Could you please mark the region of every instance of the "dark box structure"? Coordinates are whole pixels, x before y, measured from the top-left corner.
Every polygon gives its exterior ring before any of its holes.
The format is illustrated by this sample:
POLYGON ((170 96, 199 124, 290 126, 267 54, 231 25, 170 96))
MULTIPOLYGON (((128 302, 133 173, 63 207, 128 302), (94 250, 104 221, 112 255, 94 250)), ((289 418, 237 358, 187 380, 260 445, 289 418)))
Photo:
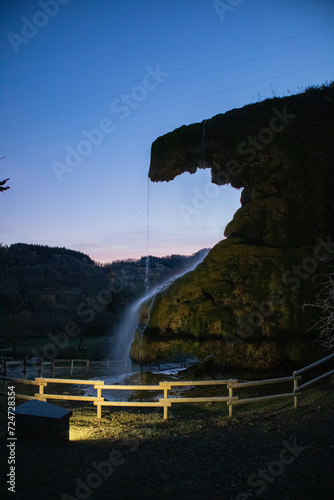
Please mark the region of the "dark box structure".
POLYGON ((16 436, 32 439, 51 440, 69 440, 69 420, 72 415, 72 411, 44 402, 35 400, 31 400, 15 408, 16 410, 16 436))

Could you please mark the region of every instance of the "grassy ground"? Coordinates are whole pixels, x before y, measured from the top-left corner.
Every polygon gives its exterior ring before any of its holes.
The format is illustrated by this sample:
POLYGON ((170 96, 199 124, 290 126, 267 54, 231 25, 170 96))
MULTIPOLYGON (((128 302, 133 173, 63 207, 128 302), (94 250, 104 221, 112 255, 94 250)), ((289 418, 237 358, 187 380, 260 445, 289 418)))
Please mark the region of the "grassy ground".
MULTIPOLYGON (((18 439, 16 450, 16 494, 8 493, 3 481, 0 497, 18 500, 66 500, 137 499, 172 500, 176 499, 229 500, 261 499, 284 500, 328 500, 333 498, 334 484, 333 466, 334 458, 334 383, 327 381, 306 392, 300 399, 300 408, 294 409, 291 399, 271 401, 235 407, 235 416, 230 420, 224 403, 171 406, 169 421, 162 421, 162 410, 104 409, 102 422, 95 421, 96 410, 92 405, 76 404, 71 420, 70 441, 66 443, 18 439)), ((5 446, 6 430, 6 400, 1 400, 1 437, 5 446)), ((6 445, 1 452, 1 471, 8 471, 6 445)), ((69 402, 60 405, 73 408, 73 403, 69 402)))
MULTIPOLYGON (((45 360, 48 361, 48 353, 54 354, 54 349, 57 349, 55 357, 61 359, 70 359, 74 358, 96 360, 111 358, 111 345, 110 336, 99 336, 83 337, 82 346, 78 350, 79 339, 75 338, 67 337, 66 347, 65 342, 59 344, 58 348, 55 344, 48 336, 18 340, 18 346, 17 344, 18 359, 24 359, 25 356, 33 356, 36 352, 40 355, 43 355, 43 350, 45 350, 46 356, 45 360), (53 349, 50 345, 55 345, 53 349)), ((12 356, 13 354, 9 344, 9 349, 2 352, 3 356, 12 356)))

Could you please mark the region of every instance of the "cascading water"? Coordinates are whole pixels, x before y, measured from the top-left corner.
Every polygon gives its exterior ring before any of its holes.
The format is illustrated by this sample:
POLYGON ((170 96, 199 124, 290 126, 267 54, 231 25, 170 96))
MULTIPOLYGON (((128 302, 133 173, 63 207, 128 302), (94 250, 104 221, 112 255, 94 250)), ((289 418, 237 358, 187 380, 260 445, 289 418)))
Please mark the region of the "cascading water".
POLYGON ((148 177, 147 182, 147 203, 146 224, 146 255, 145 276, 145 290, 146 294, 148 292, 149 284, 149 227, 150 217, 149 219, 150 211, 150 181, 148 177))
MULTIPOLYGON (((150 313, 153 306, 156 295, 164 290, 174 281, 188 272, 192 271, 204 259, 208 252, 208 250, 199 253, 198 258, 192 259, 190 264, 180 270, 175 274, 156 286, 149 290, 149 273, 150 269, 149 246, 150 198, 150 182, 148 178, 147 191, 146 231, 146 251, 147 255, 145 265, 145 294, 135 301, 125 310, 122 321, 120 322, 114 335, 114 345, 112 354, 112 358, 120 361, 124 361, 124 371, 129 373, 139 367, 130 360, 130 353, 131 345, 134 340, 136 331, 140 333, 142 339, 146 327, 150 318, 150 313), (147 317, 144 323, 140 324, 139 315, 142 304, 150 300, 148 307, 147 317)), ((206 120, 204 120, 203 125, 202 141, 203 153, 203 159, 205 154, 205 124, 206 120)))
MULTIPOLYGON (((149 290, 150 259, 149 254, 150 202, 149 180, 148 180, 146 222, 146 247, 145 277, 144 279, 145 291, 143 295, 132 303, 125 311, 121 320, 113 334, 112 339, 113 343, 111 355, 111 359, 117 362, 112 371, 105 380, 107 384, 114 384, 116 383, 133 385, 132 377, 137 376, 140 372, 141 366, 131 360, 130 355, 130 351, 133 340, 134 341, 136 332, 140 332, 142 338, 150 318, 150 313, 154 304, 155 298, 158 294, 164 290, 173 282, 180 277, 196 268, 198 264, 202 262, 209 250, 203 250, 190 259, 188 265, 180 269, 159 284, 149 290), (148 302, 147 316, 145 321, 140 324, 140 309, 143 303, 148 302)), ((151 373, 162 373, 166 374, 177 373, 182 368, 178 363, 164 363, 164 365, 150 368, 151 373)), ((113 391, 111 396, 112 400, 124 401, 124 397, 130 397, 129 391, 126 391, 127 395, 125 396, 123 391, 113 391)), ((203 124, 203 159, 205 152, 205 121, 203 124)), ((90 396, 94 395, 92 391, 92 386, 86 386, 86 395, 90 396)), ((109 399, 107 393, 104 398, 109 399)), ((186 360, 183 367, 186 368, 186 360)))
POLYGON ((149 267, 150 263, 149 254, 149 224, 150 202, 150 182, 148 178, 147 181, 146 229, 146 249, 145 272, 144 284, 145 286, 145 294, 130 305, 124 312, 123 318, 119 324, 114 335, 115 342, 112 357, 117 360, 124 361, 126 371, 130 372, 132 367, 132 363, 129 356, 132 339, 139 322, 139 312, 142 302, 150 298, 150 294, 148 293, 149 285, 149 267))
POLYGON ((200 262, 204 259, 208 252, 207 250, 200 253, 198 257, 187 266, 168 279, 156 286, 134 302, 125 312, 123 319, 119 326, 115 335, 115 344, 114 359, 123 360, 127 363, 127 367, 131 372, 131 361, 129 356, 131 345, 134 339, 135 333, 139 325, 139 313, 141 305, 151 299, 148 310, 148 316, 145 324, 140 326, 140 331, 142 335, 149 320, 149 314, 154 302, 155 296, 164 290, 174 281, 185 274, 195 269, 200 262))
POLYGON ((204 119, 202 123, 202 129, 201 148, 201 158, 202 156, 201 163, 201 168, 205 168, 207 167, 207 163, 205 158, 206 152, 206 121, 208 120, 204 119))
MULTIPOLYGON (((198 254, 198 258, 192 260, 190 264, 149 291, 130 305, 124 314, 123 318, 114 335, 115 342, 112 354, 112 360, 124 361, 124 364, 117 364, 117 371, 105 378, 106 384, 113 384, 117 383, 125 385, 133 385, 130 377, 140 369, 139 365, 131 361, 129 354, 132 343, 139 325, 139 314, 141 305, 145 302, 151 299, 148 310, 148 316, 145 324, 139 326, 142 336, 149 320, 149 315, 155 298, 158 293, 164 290, 174 281, 185 274, 195 269, 199 263, 203 261, 209 250, 204 250, 198 254)), ((124 397, 131 397, 130 391, 126 391, 128 395, 124 395, 124 391, 119 391, 113 390, 111 396, 105 395, 106 400, 111 399, 115 401, 124 401, 124 397)), ((84 387, 86 396, 94 396, 93 385, 84 387)), ((169 366, 167 370, 161 372, 159 367, 159 373, 172 373, 176 373, 181 369, 173 367, 172 371, 169 366)), ((101 375, 97 378, 101 381, 101 375)))

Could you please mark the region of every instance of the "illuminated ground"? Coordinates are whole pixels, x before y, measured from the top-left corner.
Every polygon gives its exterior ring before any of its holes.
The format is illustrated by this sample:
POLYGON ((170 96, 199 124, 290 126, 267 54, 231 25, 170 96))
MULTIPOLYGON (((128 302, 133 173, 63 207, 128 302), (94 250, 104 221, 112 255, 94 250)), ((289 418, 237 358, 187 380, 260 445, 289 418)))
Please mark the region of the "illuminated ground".
MULTIPOLYGON (((236 407, 234 419, 228 419, 226 406, 219 403, 208 405, 180 405, 172 407, 169 421, 162 421, 162 411, 143 410, 136 412, 119 409, 109 411, 104 408, 102 422, 96 422, 94 406, 76 406, 71 423, 70 442, 64 444, 19 440, 17 444, 16 495, 7 493, 2 482, 1 498, 12 498, 16 500, 135 499, 169 500, 180 499, 222 500, 255 498, 279 500, 328 500, 333 498, 334 479, 333 474, 334 448, 334 384, 327 381, 316 389, 309 391, 301 400, 300 408, 294 411, 291 401, 262 402, 257 405, 236 407)), ((1 401, 2 420, 1 437, 5 438, 4 398, 1 401)), ((7 470, 7 454, 1 452, 1 470, 7 470)))

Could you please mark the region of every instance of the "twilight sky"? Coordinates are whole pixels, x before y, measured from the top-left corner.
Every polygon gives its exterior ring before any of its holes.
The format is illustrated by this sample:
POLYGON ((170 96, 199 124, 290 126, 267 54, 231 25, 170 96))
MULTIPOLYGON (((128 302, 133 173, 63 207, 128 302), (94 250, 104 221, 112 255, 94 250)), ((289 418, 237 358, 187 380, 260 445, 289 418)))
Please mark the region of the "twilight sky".
POLYGON ((149 183, 147 179, 151 143, 158 137, 182 125, 201 121, 223 112, 269 97, 295 93, 309 85, 320 84, 334 79, 334 0, 3 0, 0 5, 1 32, 0 55, 1 72, 0 145, 0 180, 9 177, 11 189, 0 195, 0 242, 7 244, 22 242, 65 247, 83 251, 99 262, 147 255, 190 254, 204 247, 212 246, 223 238, 224 228, 240 205, 240 192, 228 186, 210 189, 210 171, 200 171, 193 175, 183 174, 170 183, 149 183))

